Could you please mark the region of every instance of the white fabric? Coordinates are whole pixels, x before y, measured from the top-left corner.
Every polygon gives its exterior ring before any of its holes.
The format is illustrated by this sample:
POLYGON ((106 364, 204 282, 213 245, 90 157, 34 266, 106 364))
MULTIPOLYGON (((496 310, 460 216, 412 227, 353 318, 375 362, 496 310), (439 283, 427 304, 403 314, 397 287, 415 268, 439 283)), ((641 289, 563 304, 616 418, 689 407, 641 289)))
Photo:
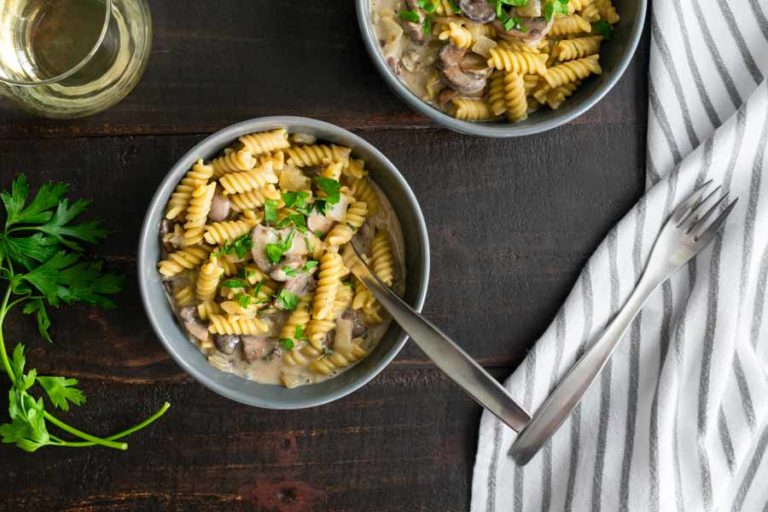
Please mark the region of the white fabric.
POLYGON ((740 200, 721 237, 655 293, 622 342, 612 360, 571 418, 529 465, 518 468, 507 454, 516 434, 485 412, 481 422, 471 501, 472 512, 515 511, 768 511, 768 381, 766 375, 768 328, 765 297, 768 274, 768 166, 764 151, 768 140, 768 34, 768 0, 654 0, 652 8, 652 39, 649 88, 647 194, 621 221, 594 253, 555 321, 505 387, 534 412, 590 340, 595 338, 627 297, 638 278, 658 232, 670 210, 703 181, 713 179, 740 200))

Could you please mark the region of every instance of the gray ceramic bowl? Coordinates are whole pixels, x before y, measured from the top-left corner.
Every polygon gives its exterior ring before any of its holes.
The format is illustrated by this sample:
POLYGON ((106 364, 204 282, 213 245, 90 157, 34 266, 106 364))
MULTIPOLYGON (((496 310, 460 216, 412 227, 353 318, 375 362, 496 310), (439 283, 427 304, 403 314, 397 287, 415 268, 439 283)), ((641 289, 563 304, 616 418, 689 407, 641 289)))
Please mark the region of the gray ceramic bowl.
POLYGON ((513 137, 534 134, 555 128, 572 120, 588 110, 608 93, 625 71, 635 51, 641 36, 646 14, 647 0, 613 0, 621 19, 615 27, 612 39, 603 44, 600 61, 603 69, 603 75, 591 77, 556 111, 544 108, 532 114, 524 121, 512 124, 505 122, 471 122, 458 120, 427 104, 409 90, 394 74, 385 61, 371 23, 371 0, 356 0, 358 20, 365 44, 376 67, 390 88, 396 92, 409 106, 447 128, 458 132, 489 137, 513 137))
POLYGON ((419 205, 410 187, 397 169, 384 155, 363 139, 337 126, 315 120, 296 117, 272 117, 245 121, 218 132, 201 142, 180 159, 163 181, 151 202, 140 235, 138 258, 138 272, 141 295, 147 314, 156 333, 171 355, 182 368, 205 386, 223 396, 245 404, 272 409, 296 409, 320 405, 340 398, 358 389, 377 375, 399 352, 407 340, 406 335, 395 324, 390 328, 375 350, 360 363, 337 377, 318 384, 291 389, 253 382, 218 370, 210 366, 197 347, 190 342, 177 322, 167 299, 160 276, 156 269, 161 249, 158 234, 166 203, 176 185, 198 158, 210 158, 244 134, 283 127, 290 131, 299 131, 315 135, 321 139, 351 147, 355 155, 365 160, 371 177, 389 198, 401 222, 406 248, 406 285, 405 300, 419 311, 423 307, 429 278, 429 244, 425 222, 419 205))

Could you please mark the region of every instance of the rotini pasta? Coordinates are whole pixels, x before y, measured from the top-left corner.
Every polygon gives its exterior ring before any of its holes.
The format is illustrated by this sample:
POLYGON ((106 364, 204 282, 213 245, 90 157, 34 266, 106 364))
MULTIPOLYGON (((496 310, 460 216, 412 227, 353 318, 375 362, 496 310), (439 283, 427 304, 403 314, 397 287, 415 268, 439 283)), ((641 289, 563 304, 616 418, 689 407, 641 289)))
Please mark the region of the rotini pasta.
POLYGON ((524 80, 521 75, 514 73, 507 73, 504 77, 504 98, 507 116, 510 121, 515 122, 525 119, 527 116, 528 107, 524 80))
POLYGON ((231 151, 212 161, 211 165, 214 171, 214 177, 219 178, 227 173, 243 171, 251 169, 255 166, 257 162, 251 153, 247 150, 242 150, 238 151, 231 151))
MULTIPOLYGON (((574 92, 573 87, 557 91, 560 86, 589 79, 589 75, 601 73, 599 54, 603 40, 610 39, 611 27, 620 20, 611 0, 553 0, 545 2, 518 2, 491 0, 465 3, 444 0, 373 0, 373 26, 386 61, 398 77, 418 98, 464 122, 522 122, 543 105, 555 109, 574 92), (522 94, 517 79, 512 79, 509 74, 521 77, 523 82, 522 94)), ((304 158, 313 165, 329 157, 326 152, 304 158)))
POLYGON ((241 172, 233 172, 225 175, 220 178, 219 182, 224 190, 225 194, 240 194, 251 191, 265 188, 269 185, 278 183, 278 179, 273 169, 271 161, 259 167, 241 172))
POLYGON ((257 223, 256 219, 243 219, 230 221, 216 222, 206 225, 205 228, 204 238, 205 242, 211 245, 221 245, 234 240, 250 232, 257 223))
POLYGON ((326 143, 306 134, 289 134, 284 129, 244 135, 212 160, 198 161, 182 179, 169 200, 160 236, 164 250, 157 270, 166 282, 170 301, 187 333, 215 368, 264 382, 294 386, 314 383, 333 376, 365 357, 381 338, 389 320, 370 294, 349 273, 353 255, 352 238, 369 249, 368 260, 377 274, 398 290, 403 288, 397 269, 403 260, 401 238, 399 225, 390 204, 367 177, 366 163, 352 154, 350 148, 326 143))
POLYGON ((184 271, 193 269, 200 265, 204 260, 208 258, 210 252, 207 248, 199 246, 185 248, 175 252, 168 254, 167 258, 159 263, 159 273, 166 277, 172 277, 184 271))
POLYGON ((201 186, 206 185, 213 175, 214 169, 209 165, 205 165, 202 160, 198 161, 177 186, 172 195, 167 206, 166 213, 166 219, 171 220, 178 218, 183 218, 183 214, 192 196, 193 191, 201 186))
POLYGON ((198 244, 202 241, 203 237, 204 228, 216 188, 215 182, 210 184, 201 186, 194 190, 191 197, 185 218, 183 239, 186 246, 190 246, 198 244))
POLYGON ((453 108, 453 114, 457 119, 471 121, 479 121, 492 119, 494 116, 491 110, 486 102, 480 99, 462 98, 456 98, 452 100, 453 108))
POLYGON ((439 34, 439 39, 444 41, 449 40, 452 45, 462 49, 468 49, 472 47, 474 43, 474 39, 472 33, 465 27, 457 23, 449 22, 448 28, 439 34))
POLYGON ((288 163, 299 168, 304 167, 320 165, 324 163, 341 162, 343 167, 347 167, 351 150, 352 149, 335 145, 308 145, 304 146, 295 146, 286 150, 288 157, 288 163))
POLYGON ((247 151, 253 156, 257 156, 290 147, 290 143, 288 139, 288 134, 286 130, 281 128, 272 131, 249 134, 239 138, 240 142, 247 151))
POLYGON ((556 18, 550 31, 550 35, 557 37, 572 36, 591 32, 591 23, 579 15, 575 14, 556 18))
POLYGON ((210 302, 215 298, 220 280, 224 272, 223 268, 219 265, 217 260, 214 258, 207 263, 201 266, 198 276, 196 294, 198 299, 202 302, 210 302))
POLYGON ((553 89, 566 83, 584 79, 591 74, 601 74, 602 70, 598 61, 598 55, 592 55, 587 57, 565 62, 549 68, 545 74, 544 78, 549 86, 553 89))
POLYGON ((603 38, 602 36, 590 36, 566 40, 562 40, 557 43, 553 49, 552 56, 561 62, 585 57, 594 54, 598 52, 603 38))
POLYGON ((222 335, 256 335, 264 333, 268 331, 268 326, 262 320, 255 318, 248 318, 228 316, 214 314, 209 317, 209 332, 222 335))

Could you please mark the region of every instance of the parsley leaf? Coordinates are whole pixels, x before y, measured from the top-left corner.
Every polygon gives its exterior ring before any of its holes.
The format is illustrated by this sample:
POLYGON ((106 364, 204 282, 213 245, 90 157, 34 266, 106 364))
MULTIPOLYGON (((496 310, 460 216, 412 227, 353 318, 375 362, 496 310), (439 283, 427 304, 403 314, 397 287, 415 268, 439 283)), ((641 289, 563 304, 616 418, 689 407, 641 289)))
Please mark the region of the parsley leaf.
POLYGON ((411 10, 401 10, 399 15, 402 20, 411 22, 415 23, 419 23, 420 19, 418 12, 411 10))
POLYGON ((515 30, 520 31, 527 32, 527 28, 521 24, 521 19, 517 17, 511 17, 502 23, 506 31, 515 30))
POLYGON ((289 338, 282 338, 279 340, 281 345, 287 350, 292 350, 295 346, 295 344, 293 340, 289 338))
POLYGON ((295 310, 299 302, 299 298, 296 294, 285 289, 282 289, 277 297, 277 301, 279 305, 282 309, 287 311, 291 311, 295 310))
POLYGON ((20 175, 13 181, 10 195, 7 191, 0 192, 0 197, 6 209, 6 228, 19 224, 39 224, 47 222, 54 215, 49 210, 57 205, 68 189, 68 185, 47 183, 40 187, 37 193, 28 206, 24 207, 30 191, 26 176, 20 175))
POLYGON ((310 260, 305 263, 303 270, 306 273, 310 273, 313 269, 317 267, 318 263, 318 261, 314 260, 310 260))
POLYGON ((104 239, 107 233, 99 221, 90 221, 75 225, 68 224, 85 211, 91 201, 79 200, 71 204, 65 199, 60 201, 53 217, 46 223, 36 228, 38 230, 49 235, 62 244, 74 250, 83 250, 74 240, 78 240, 90 243, 96 243, 104 239))
POLYGON ((75 387, 78 383, 77 379, 54 376, 39 376, 37 381, 43 388, 54 406, 64 411, 68 411, 70 403, 78 406, 83 404, 86 400, 85 396, 81 390, 75 387))
POLYGON ((290 249, 296 232, 292 230, 285 240, 279 239, 277 243, 268 243, 266 246, 265 252, 269 260, 274 264, 278 264, 285 253, 290 249))
POLYGON ((214 253, 217 256, 230 254, 234 254, 241 259, 246 257, 253 247, 253 242, 250 232, 230 242, 225 243, 219 250, 214 253))
POLYGON ((242 288, 246 288, 248 285, 248 283, 242 279, 236 278, 231 278, 222 282, 221 286, 224 288, 233 289, 242 288))
POLYGON ((236 302, 237 300, 239 306, 244 309, 251 305, 253 297, 247 294, 243 294, 241 293, 236 295, 236 302))
POLYGON ((264 204, 264 221, 268 224, 274 223, 277 219, 278 202, 273 199, 267 199, 264 204))
POLYGON ((340 192, 341 184, 336 180, 320 176, 315 177, 315 182, 324 195, 324 196, 321 200, 316 202, 317 207, 321 213, 325 213, 329 210, 328 206, 332 206, 336 204, 340 201, 340 192))
POLYGON ((300 340, 305 339, 304 328, 302 325, 296 325, 294 333, 294 338, 298 340, 300 340))
POLYGON ((20 276, 24 280, 42 292, 46 300, 53 306, 57 308, 62 301, 68 304, 79 302, 109 308, 115 308, 115 303, 105 295, 116 293, 121 290, 125 281, 124 276, 102 272, 102 262, 98 261, 93 262, 81 260, 79 254, 60 251, 47 261, 29 272, 20 276))
POLYGON ((568 0, 549 0, 545 3, 543 12, 545 20, 548 22, 556 15, 568 15, 568 0))
POLYGON ((44 305, 43 301, 39 299, 29 301, 24 307, 22 312, 25 314, 35 314, 39 333, 47 342, 53 342, 48 331, 51 323, 44 305))
POLYGON ((613 29, 609 22, 605 20, 599 20, 592 23, 593 31, 598 33, 603 36, 607 40, 611 40, 612 36, 613 29))

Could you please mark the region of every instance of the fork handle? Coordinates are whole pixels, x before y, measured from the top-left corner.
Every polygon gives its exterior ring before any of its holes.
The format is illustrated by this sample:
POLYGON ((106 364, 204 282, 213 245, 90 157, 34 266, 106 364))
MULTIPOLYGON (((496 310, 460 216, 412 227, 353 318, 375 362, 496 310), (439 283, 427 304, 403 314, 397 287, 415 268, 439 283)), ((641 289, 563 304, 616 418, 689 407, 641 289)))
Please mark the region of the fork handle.
POLYGON ((651 294, 663 281, 655 282, 643 277, 624 305, 599 338, 592 344, 560 382, 544 403, 536 412, 527 426, 518 437, 511 448, 510 454, 518 465, 525 465, 563 424, 607 363, 619 342, 651 294))
POLYGON ((411 338, 441 370, 475 400, 516 432, 520 432, 530 420, 530 415, 518 404, 510 396, 497 380, 489 374, 458 345, 434 325, 415 311, 388 287, 381 283, 366 265, 353 265, 352 271, 371 292, 393 318, 411 338))

